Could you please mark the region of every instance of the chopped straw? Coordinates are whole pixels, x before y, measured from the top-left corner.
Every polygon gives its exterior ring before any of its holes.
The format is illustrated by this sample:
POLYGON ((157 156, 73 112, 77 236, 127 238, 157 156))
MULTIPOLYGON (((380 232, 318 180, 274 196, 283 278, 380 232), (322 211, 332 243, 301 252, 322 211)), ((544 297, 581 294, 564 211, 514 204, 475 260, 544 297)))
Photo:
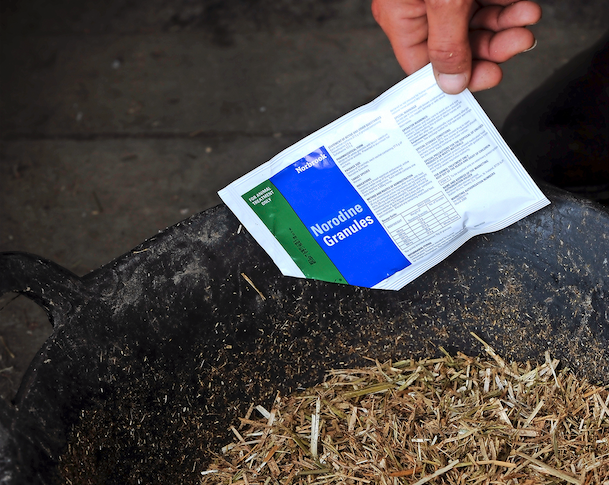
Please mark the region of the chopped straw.
POLYGON ((278 395, 271 410, 252 405, 238 430, 232 425, 229 430, 237 439, 217 454, 201 477, 201 484, 274 484, 416 484, 553 484, 560 483, 609 485, 609 394, 606 387, 597 387, 578 379, 567 369, 558 370, 559 362, 546 354, 544 364, 534 368, 504 361, 487 343, 475 335, 493 361, 463 355, 451 356, 442 349, 443 358, 380 363, 367 368, 331 370, 321 384, 302 393, 284 397, 278 395), (252 409, 259 410, 260 419, 252 418, 252 409))

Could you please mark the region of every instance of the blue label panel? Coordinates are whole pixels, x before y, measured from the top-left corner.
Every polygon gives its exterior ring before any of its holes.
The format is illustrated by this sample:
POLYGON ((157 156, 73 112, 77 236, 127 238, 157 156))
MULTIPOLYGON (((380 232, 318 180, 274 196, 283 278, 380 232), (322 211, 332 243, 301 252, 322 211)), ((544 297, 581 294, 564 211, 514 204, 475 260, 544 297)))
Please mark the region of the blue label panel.
POLYGON ((371 287, 410 264, 391 239, 367 205, 337 166, 324 147, 321 147, 275 175, 270 180, 285 198, 320 246, 336 266, 349 284, 367 287, 371 287))

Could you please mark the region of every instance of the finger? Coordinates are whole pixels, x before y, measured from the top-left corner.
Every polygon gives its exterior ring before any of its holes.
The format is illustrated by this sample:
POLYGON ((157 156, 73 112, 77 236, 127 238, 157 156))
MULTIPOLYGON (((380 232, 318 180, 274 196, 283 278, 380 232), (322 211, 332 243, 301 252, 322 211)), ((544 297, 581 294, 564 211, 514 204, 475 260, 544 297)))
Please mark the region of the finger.
POLYGON ((426 12, 423 0, 372 0, 372 12, 375 19, 388 37, 397 60, 407 74, 411 74, 429 63, 429 57, 427 53, 427 39, 428 33, 426 12))
POLYGON ((472 55, 474 59, 490 61, 496 63, 501 63, 524 51, 529 49, 534 45, 535 41, 534 35, 526 28, 520 27, 506 30, 496 33, 484 30, 470 32, 470 38, 472 49, 472 55))
POLYGON ((442 90, 449 94, 458 94, 468 86, 471 75, 471 53, 468 35, 469 21, 473 0, 426 0, 428 20, 428 47, 429 57, 434 69, 438 84, 442 90))
POLYGON ((468 89, 472 92, 486 90, 495 87, 501 82, 503 75, 501 68, 495 63, 482 60, 474 60, 472 63, 472 71, 471 80, 468 89))
POLYGON ((500 6, 506 7, 515 3, 518 3, 522 1, 530 1, 528 0, 476 0, 476 2, 480 7, 495 6, 497 5, 500 6))
POLYGON ((395 56, 403 70, 409 75, 410 75, 423 67, 430 62, 427 45, 426 41, 414 46, 409 46, 403 49, 396 45, 392 44, 395 56))
POLYGON ((540 6, 533 2, 527 1, 520 1, 505 7, 493 5, 481 8, 474 15, 471 20, 469 25, 470 29, 480 29, 491 30, 496 32, 515 27, 522 27, 535 24, 541 19, 542 12, 540 6))

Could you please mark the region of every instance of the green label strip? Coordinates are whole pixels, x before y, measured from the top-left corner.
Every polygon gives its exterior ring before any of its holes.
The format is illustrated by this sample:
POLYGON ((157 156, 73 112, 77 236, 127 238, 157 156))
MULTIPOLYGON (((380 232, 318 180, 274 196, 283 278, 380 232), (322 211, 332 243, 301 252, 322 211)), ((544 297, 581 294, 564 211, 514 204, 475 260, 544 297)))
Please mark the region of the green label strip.
POLYGON ((305 277, 330 282, 346 284, 346 281, 338 270, 301 221, 288 202, 271 181, 266 181, 241 196, 254 211, 302 271, 305 277))

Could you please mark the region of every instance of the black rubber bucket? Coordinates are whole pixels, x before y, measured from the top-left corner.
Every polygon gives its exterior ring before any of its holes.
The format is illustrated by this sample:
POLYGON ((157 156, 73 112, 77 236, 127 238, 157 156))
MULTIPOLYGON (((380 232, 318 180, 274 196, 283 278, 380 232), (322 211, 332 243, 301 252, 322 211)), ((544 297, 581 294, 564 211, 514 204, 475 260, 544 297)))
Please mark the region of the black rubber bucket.
POLYGON ((207 449, 216 450, 229 439, 227 428, 253 403, 268 405, 278 391, 284 393, 317 383, 328 369, 366 364, 365 356, 380 360, 441 355, 439 348, 476 355, 482 350, 470 331, 489 342, 505 359, 540 362, 546 350, 577 374, 599 384, 609 384, 609 214, 606 209, 554 189, 544 189, 553 204, 500 232, 475 238, 437 266, 397 293, 282 277, 268 257, 224 205, 204 212, 167 229, 114 261, 81 278, 48 261, 23 253, 0 254, 0 293, 19 292, 44 306, 54 327, 51 337, 33 360, 14 403, 0 402, 0 482, 14 484, 60 483, 61 456, 74 448, 75 433, 93 443, 82 457, 83 483, 198 483, 194 481, 172 481, 182 468, 194 477, 206 468, 207 449))

